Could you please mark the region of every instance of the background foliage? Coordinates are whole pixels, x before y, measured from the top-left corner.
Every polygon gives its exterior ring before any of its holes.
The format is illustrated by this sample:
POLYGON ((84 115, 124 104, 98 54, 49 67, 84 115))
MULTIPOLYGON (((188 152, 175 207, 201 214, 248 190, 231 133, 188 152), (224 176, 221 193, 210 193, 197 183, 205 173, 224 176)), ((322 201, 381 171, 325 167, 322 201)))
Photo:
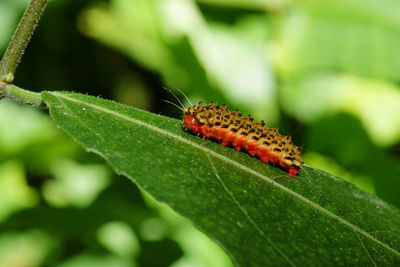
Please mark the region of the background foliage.
MULTIPOLYGON (((97 95, 165 115, 181 117, 180 111, 160 100, 175 101, 161 86, 182 90, 193 101, 215 101, 228 104, 280 128, 283 133, 292 135, 296 144, 303 144, 306 163, 339 176, 400 208, 400 198, 397 192, 400 185, 400 120, 399 57, 400 5, 396 1, 312 0, 297 2, 285 0, 198 0, 173 0, 155 1, 143 0, 77 1, 55 0, 50 2, 16 75, 15 85, 34 90, 71 90, 97 95)), ((0 109, 0 265, 19 266, 60 265, 64 266, 99 265, 132 266, 134 261, 139 266, 231 266, 230 261, 212 242, 183 219, 143 194, 124 178, 116 177, 98 157, 84 152, 56 129, 46 114, 2 100, 0 109)), ((27 3, 23 0, 2 0, 0 4, 0 50, 4 51, 12 33, 27 3)))

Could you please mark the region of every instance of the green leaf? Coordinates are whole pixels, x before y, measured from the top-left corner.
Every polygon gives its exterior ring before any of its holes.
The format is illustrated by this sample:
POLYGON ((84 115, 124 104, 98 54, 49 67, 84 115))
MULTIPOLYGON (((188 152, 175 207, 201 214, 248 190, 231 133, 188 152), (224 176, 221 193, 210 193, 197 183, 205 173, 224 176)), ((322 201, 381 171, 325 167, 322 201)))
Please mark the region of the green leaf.
POLYGON ((297 178, 292 178, 278 168, 264 164, 246 154, 191 135, 182 131, 180 121, 86 95, 62 92, 43 92, 42 96, 49 107, 52 118, 60 127, 85 148, 104 157, 117 173, 125 175, 158 200, 165 203, 189 219, 222 246, 236 264, 242 266, 289 265, 400 265, 400 212, 373 196, 360 190, 353 185, 308 166, 304 167, 297 178))
POLYGON ((319 70, 331 72, 340 71, 349 72, 360 76, 387 80, 398 81, 400 77, 398 70, 400 66, 400 54, 396 52, 400 44, 400 2, 391 0, 375 1, 351 0, 315 0, 311 1, 302 1, 289 12, 282 27, 281 39, 282 43, 282 55, 279 60, 284 74, 291 74, 303 76, 309 74, 313 75, 319 70))

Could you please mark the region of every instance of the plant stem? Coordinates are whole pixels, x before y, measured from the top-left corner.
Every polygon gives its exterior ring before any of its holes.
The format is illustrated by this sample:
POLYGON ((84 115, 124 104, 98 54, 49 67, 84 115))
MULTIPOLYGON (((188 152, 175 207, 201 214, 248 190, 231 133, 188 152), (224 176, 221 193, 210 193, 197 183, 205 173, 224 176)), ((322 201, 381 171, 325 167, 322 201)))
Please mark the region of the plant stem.
POLYGON ((38 107, 45 108, 46 106, 42 99, 41 93, 38 93, 26 90, 18 87, 14 85, 10 85, 3 83, 0 82, 0 95, 2 90, 3 92, 4 97, 11 99, 19 103, 25 104, 29 104, 35 107, 38 107))
MULTIPOLYGON (((2 59, 0 62, 0 82, 9 83, 13 81, 15 72, 17 67, 34 31, 41 16, 42 15, 48 1, 49 0, 31 0, 23 15, 23 16, 2 59)), ((1 90, 0 92, 0 99, 1 97, 1 90)))

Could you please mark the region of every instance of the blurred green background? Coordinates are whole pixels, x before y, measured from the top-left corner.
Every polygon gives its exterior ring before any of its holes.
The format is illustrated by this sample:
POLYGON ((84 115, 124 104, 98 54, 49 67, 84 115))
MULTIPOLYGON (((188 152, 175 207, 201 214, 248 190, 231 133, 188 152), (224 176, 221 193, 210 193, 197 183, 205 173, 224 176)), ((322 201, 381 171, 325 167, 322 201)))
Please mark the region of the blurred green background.
MULTIPOLYGON (((255 115, 255 119, 264 119, 270 127, 279 127, 281 133, 293 136, 295 143, 303 146, 305 162, 345 179, 400 208, 400 16, 400 2, 392 0, 316 0, 300 1, 278 0, 92 0, 50 0, 47 9, 17 71, 15 84, 29 90, 63 90, 87 93, 181 119, 181 110, 161 100, 177 102, 163 87, 171 88, 187 106, 180 88, 193 102, 213 100, 255 115)), ((46 112, 2 100, 0 104, 0 266, 232 266, 230 260, 210 239, 164 205, 160 205, 125 178, 115 175, 100 158, 83 150, 54 126, 46 112)), ((1 0, 0 5, 0 50, 3 54, 28 0, 1 0)))

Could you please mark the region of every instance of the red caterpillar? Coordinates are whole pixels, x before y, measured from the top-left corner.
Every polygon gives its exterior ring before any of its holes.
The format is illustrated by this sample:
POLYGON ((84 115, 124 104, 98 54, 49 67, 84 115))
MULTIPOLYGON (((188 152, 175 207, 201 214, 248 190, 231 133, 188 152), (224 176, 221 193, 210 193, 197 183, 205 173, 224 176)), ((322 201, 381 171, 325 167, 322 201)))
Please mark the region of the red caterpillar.
POLYGON ((199 104, 184 110, 185 115, 183 128, 187 131, 220 141, 223 146, 232 145, 238 151, 242 150, 247 151, 250 155, 259 157, 264 162, 279 163, 280 166, 287 171, 291 177, 296 177, 301 165, 304 163, 301 157, 301 148, 293 145, 290 137, 280 135, 276 128, 267 128, 263 121, 253 123, 253 119, 250 115, 245 117, 237 110, 230 112, 226 105, 219 106, 212 102, 208 105, 204 105, 200 101, 199 104))

